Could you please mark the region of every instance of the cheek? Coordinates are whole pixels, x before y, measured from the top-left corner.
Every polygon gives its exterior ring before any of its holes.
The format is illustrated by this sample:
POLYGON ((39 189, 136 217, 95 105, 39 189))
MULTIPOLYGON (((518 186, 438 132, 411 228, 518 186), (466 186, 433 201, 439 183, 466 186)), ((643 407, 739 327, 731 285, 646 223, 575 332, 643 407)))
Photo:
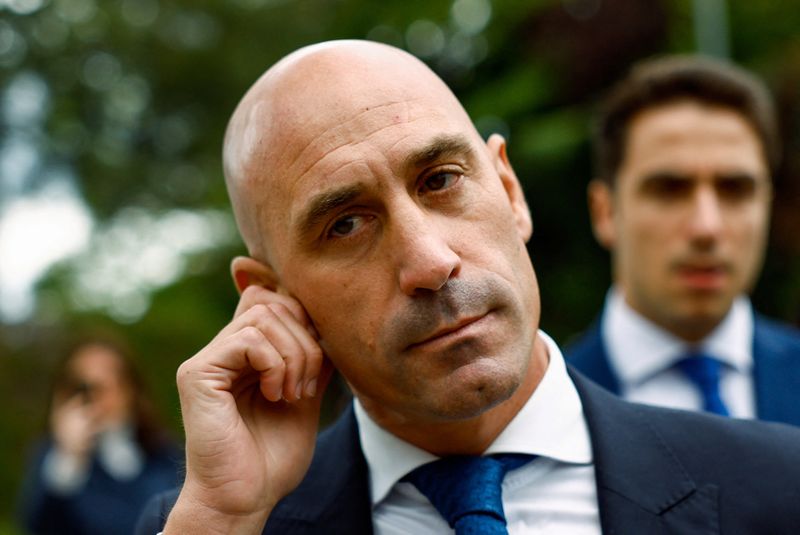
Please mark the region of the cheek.
POLYGON ((673 243, 682 239, 681 227, 684 217, 681 213, 664 207, 649 209, 644 206, 630 215, 620 223, 622 235, 627 235, 627 239, 633 248, 633 256, 643 254, 659 256, 673 243))
POLYGON ((324 348, 334 360, 340 355, 374 349, 374 334, 376 326, 383 314, 375 301, 379 293, 376 287, 367 287, 363 284, 356 284, 362 279, 356 276, 338 277, 332 275, 324 278, 326 284, 318 285, 311 282, 302 286, 304 291, 294 294, 304 306, 322 340, 324 348))
POLYGON ((768 233, 768 223, 765 218, 759 217, 741 227, 736 233, 734 246, 736 249, 735 253, 742 263, 747 265, 750 270, 756 270, 760 264, 766 248, 768 233))

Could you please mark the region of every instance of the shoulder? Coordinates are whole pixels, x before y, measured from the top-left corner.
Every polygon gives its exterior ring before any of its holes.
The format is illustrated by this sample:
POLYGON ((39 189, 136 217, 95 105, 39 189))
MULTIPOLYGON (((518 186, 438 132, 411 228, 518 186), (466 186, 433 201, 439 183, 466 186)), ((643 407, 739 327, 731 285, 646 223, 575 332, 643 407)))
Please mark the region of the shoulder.
POLYGON ((760 314, 756 313, 754 316, 754 336, 763 340, 767 343, 791 347, 800 352, 800 329, 794 327, 790 325, 776 321, 760 314))
POLYGON ((789 512, 789 500, 800 504, 800 428, 769 422, 725 418, 704 413, 684 411, 627 402, 609 394, 573 372, 573 379, 581 395, 597 459, 598 469, 623 471, 633 464, 640 470, 651 473, 659 467, 672 466, 671 472, 677 476, 678 471, 698 484, 711 484, 726 490, 727 495, 744 499, 749 491, 759 495, 761 503, 789 512), (780 495, 764 496, 764 489, 780 489, 780 495))
MULTIPOLYGON (((800 428, 778 423, 753 420, 742 420, 727 418, 701 413, 637 405, 637 408, 663 438, 678 453, 692 454, 684 462, 700 472, 711 470, 718 465, 723 465, 729 474, 736 464, 735 472, 748 473, 758 473, 760 468, 772 467, 785 475, 792 474, 800 478, 800 428)), ((796 479, 797 487, 800 491, 800 479, 796 479)))
POLYGON ((576 339, 567 343, 563 350, 565 361, 571 366, 599 385, 613 393, 620 394, 621 386, 616 373, 612 368, 600 328, 600 322, 598 318, 587 330, 576 339))
POLYGON ((571 361, 576 359, 588 353, 590 354, 598 351, 602 349, 602 337, 600 327, 600 321, 598 317, 583 331, 569 337, 563 345, 563 351, 565 356, 571 361))
POLYGON ((570 338, 563 346, 563 353, 566 361, 580 371, 586 374, 592 379, 597 380, 594 376, 597 375, 598 362, 603 362, 607 360, 606 352, 601 332, 599 319, 597 319, 583 332, 570 338))
POLYGON ((718 520, 728 529, 742 533, 800 532, 800 432, 800 428, 767 422, 729 419, 712 415, 630 403, 609 394, 578 374, 571 372, 582 401, 591 438, 598 487, 607 499, 611 495, 623 497, 625 501, 663 515, 672 510, 677 518, 689 513, 692 507, 701 507, 708 511, 718 511, 718 520))
MULTIPOLYGON (((783 424, 753 420, 743 420, 716 416, 706 413, 664 408, 625 401, 604 391, 581 375, 571 371, 571 376, 579 391, 590 426, 596 428, 599 435, 604 435, 600 429, 620 432, 627 428, 631 436, 652 435, 676 453, 691 453, 692 458, 687 460, 688 465, 696 461, 700 468, 710 458, 722 462, 729 461, 732 456, 747 454, 747 459, 764 458, 774 460, 777 464, 792 459, 795 466, 791 471, 800 474, 800 428, 783 424)), ((743 463, 744 469, 748 470, 751 463, 743 463)), ((713 460, 710 465, 719 464, 713 460)))

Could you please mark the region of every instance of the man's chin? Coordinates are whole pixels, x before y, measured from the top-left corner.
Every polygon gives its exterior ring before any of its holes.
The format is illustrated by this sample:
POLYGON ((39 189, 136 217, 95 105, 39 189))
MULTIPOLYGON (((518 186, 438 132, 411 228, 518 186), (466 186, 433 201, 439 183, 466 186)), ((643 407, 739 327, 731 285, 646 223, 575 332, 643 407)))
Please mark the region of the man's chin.
POLYGON ((483 359, 491 362, 478 362, 464 366, 452 372, 441 385, 432 384, 425 398, 427 398, 426 408, 429 414, 444 421, 468 420, 477 417, 510 399, 520 386, 522 382, 521 374, 504 369, 491 359, 483 359))
POLYGON ((730 309, 733 301, 718 299, 710 299, 706 300, 695 300, 684 307, 682 311, 674 320, 674 324, 676 328, 671 330, 678 330, 678 334, 687 339, 694 340, 698 340, 706 336, 721 323, 730 309))

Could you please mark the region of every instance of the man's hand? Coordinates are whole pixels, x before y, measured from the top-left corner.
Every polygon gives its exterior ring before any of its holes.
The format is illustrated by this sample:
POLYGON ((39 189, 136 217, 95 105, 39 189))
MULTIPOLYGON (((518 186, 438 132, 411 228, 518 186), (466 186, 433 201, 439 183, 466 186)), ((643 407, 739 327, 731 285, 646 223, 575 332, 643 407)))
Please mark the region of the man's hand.
POLYGON ((200 352, 179 367, 177 378, 186 435, 187 475, 182 491, 163 533, 260 533, 273 506, 300 483, 310 464, 316 436, 322 395, 333 368, 324 357, 305 311, 297 301, 257 286, 249 286, 243 292, 233 320, 200 352))

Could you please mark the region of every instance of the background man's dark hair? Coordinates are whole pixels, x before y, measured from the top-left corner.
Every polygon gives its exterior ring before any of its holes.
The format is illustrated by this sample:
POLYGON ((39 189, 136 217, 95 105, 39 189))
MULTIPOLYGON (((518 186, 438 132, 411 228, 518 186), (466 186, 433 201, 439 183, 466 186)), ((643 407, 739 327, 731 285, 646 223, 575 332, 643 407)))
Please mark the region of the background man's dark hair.
POLYGON ((639 113, 647 109, 686 99, 694 100, 709 105, 728 108, 738 113, 751 124, 763 146, 765 158, 772 172, 776 169, 780 155, 780 145, 773 102, 769 92, 763 83, 750 73, 729 63, 700 56, 668 56, 650 60, 637 64, 623 80, 616 84, 600 107, 593 134, 596 167, 594 176, 613 186, 618 169, 624 159, 628 130, 631 120, 639 113))

